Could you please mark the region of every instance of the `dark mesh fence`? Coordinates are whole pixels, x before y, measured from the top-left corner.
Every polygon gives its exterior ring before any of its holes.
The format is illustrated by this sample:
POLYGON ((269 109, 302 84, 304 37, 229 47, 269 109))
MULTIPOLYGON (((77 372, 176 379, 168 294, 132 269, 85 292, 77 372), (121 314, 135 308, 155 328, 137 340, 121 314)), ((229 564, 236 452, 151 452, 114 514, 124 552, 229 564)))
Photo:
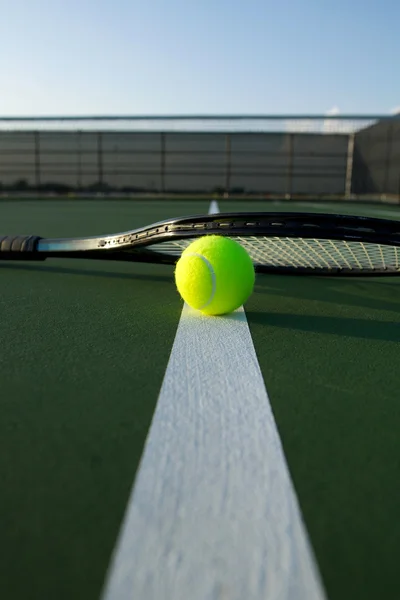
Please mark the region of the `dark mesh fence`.
POLYGON ((380 122, 359 132, 355 135, 352 186, 354 193, 359 194, 370 193, 380 195, 400 195, 400 117, 395 119, 385 120, 380 122))
POLYGON ((338 196, 399 194, 400 168, 400 119, 396 117, 295 117, 183 117, 179 118, 143 117, 0 119, 0 189, 4 192, 32 191, 60 193, 74 192, 155 193, 220 193, 237 194, 338 196))

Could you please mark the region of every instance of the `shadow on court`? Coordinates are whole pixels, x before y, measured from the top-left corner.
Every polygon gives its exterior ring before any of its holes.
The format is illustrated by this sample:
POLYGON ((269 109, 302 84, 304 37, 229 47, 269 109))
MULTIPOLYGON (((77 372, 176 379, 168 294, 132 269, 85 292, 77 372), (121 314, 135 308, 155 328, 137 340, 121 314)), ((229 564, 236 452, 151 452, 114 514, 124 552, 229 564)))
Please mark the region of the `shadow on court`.
POLYGON ((251 311, 246 311, 248 322, 286 329, 295 330, 313 333, 319 333, 363 339, 400 342, 400 324, 396 322, 375 321, 364 319, 332 317, 309 315, 302 315, 279 313, 266 313, 251 311))
MULTIPOLYGON (((115 271, 87 269, 83 265, 79 268, 65 267, 45 265, 29 264, 20 264, 14 263, 10 264, 0 264, 0 270, 3 269, 15 271, 23 271, 31 273, 37 272, 41 274, 58 274, 78 276, 128 280, 158 281, 163 282, 173 282, 172 270, 170 274, 148 273, 138 273, 134 271, 134 266, 132 266, 132 272, 120 271, 115 271)), ((172 267, 158 265, 158 268, 169 270, 172 267)), ((149 268, 154 267, 152 264, 149 268)), ((143 268, 143 264, 139 265, 143 268)))
POLYGON ((377 279, 335 278, 328 278, 266 275, 257 276, 255 292, 272 296, 280 296, 284 298, 292 298, 296 300, 304 300, 321 302, 352 307, 362 307, 370 309, 400 312, 400 277, 396 276, 377 279))

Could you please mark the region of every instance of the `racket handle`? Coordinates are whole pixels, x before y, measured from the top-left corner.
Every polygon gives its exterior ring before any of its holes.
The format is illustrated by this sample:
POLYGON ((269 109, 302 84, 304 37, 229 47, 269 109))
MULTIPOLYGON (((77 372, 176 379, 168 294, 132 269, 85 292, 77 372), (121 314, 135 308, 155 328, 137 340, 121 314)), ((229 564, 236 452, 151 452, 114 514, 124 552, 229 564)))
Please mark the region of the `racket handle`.
POLYGON ((37 246, 38 242, 41 238, 40 237, 31 235, 32 236, 0 236, 0 260, 21 260, 25 261, 30 260, 44 260, 46 256, 41 256, 39 252, 37 252, 37 246))

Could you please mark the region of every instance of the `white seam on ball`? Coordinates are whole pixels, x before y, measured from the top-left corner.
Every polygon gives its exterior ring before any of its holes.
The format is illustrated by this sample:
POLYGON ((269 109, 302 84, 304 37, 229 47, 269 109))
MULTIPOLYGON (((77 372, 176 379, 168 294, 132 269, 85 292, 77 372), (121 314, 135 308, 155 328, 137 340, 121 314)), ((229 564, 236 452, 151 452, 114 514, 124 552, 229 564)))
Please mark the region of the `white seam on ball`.
POLYGON ((200 258, 206 265, 209 270, 211 276, 212 286, 211 294, 209 298, 205 304, 198 308, 198 310, 202 310, 210 305, 215 296, 216 290, 216 277, 215 272, 212 265, 207 258, 200 254, 196 253, 188 253, 184 256, 194 256, 200 258))

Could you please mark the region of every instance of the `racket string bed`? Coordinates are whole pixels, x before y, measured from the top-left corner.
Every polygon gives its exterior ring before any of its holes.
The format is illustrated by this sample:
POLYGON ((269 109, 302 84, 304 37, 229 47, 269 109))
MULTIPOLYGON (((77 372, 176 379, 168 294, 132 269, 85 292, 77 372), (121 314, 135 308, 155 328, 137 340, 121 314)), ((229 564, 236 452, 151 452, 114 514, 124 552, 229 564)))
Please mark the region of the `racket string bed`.
MULTIPOLYGON (((317 270, 321 271, 342 270, 364 272, 381 271, 387 269, 400 272, 400 248, 393 246, 363 242, 353 242, 345 240, 336 240, 272 237, 237 237, 231 236, 241 243, 250 255, 255 265, 274 268, 307 269, 311 272, 317 270)), ((172 240, 151 246, 151 250, 169 254, 178 258, 192 240, 172 240)))

